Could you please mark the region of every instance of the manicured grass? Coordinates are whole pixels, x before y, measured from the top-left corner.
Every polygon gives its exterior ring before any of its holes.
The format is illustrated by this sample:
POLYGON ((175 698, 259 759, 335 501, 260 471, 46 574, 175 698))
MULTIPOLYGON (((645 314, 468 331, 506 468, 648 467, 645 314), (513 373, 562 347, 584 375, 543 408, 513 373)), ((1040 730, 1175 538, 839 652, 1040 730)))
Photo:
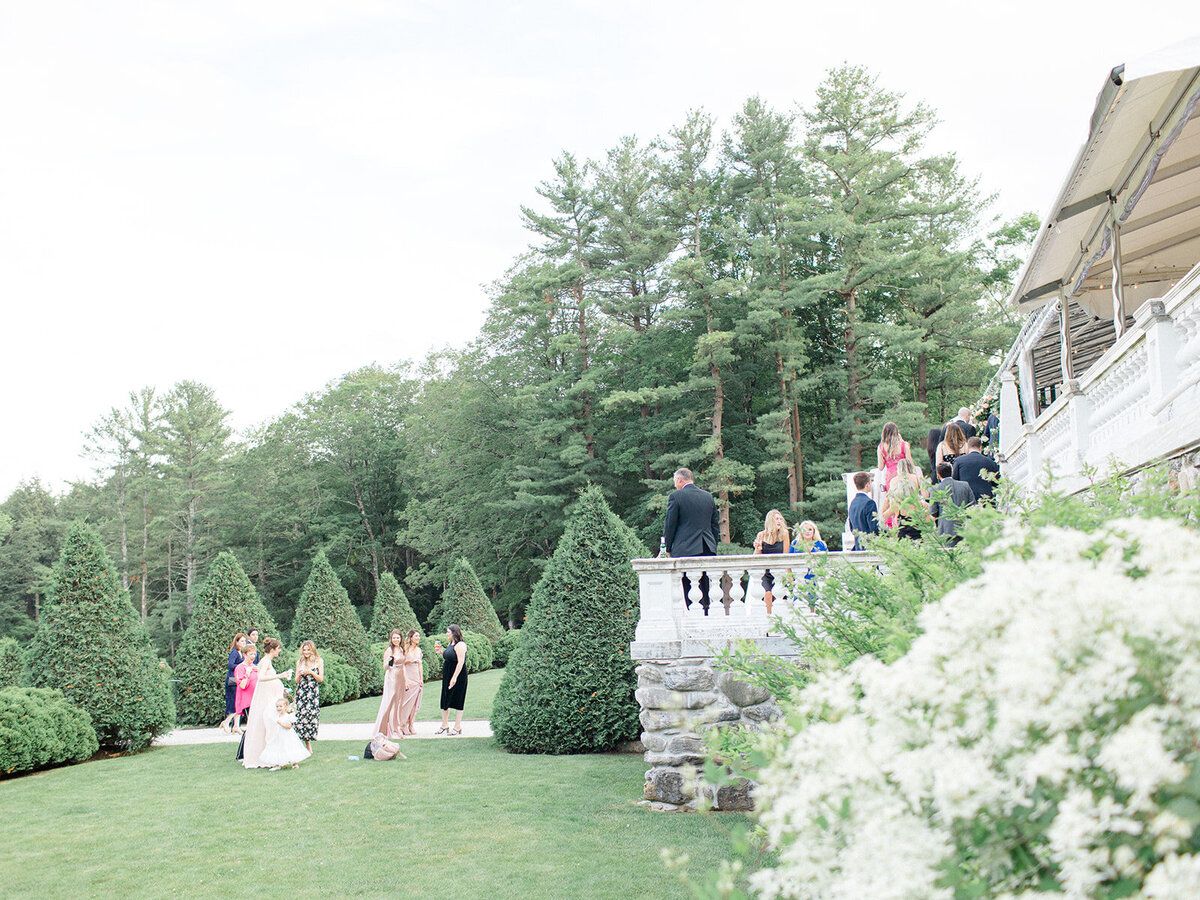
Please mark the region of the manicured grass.
POLYGON ((160 748, 140 755, 87 763, 0 782, 0 883, 6 896, 224 897, 247 896, 433 896, 522 898, 606 897, 686 897, 687 892, 660 863, 661 847, 688 852, 695 877, 729 854, 727 829, 746 820, 741 815, 658 814, 636 806, 646 766, 639 755, 524 756, 507 754, 489 739, 404 741, 408 761, 347 761, 363 749, 356 743, 318 743, 317 755, 293 771, 244 770, 232 760, 229 745, 160 748))
MULTIPOLYGON (((464 717, 468 719, 490 719, 492 706, 504 669, 493 669, 483 672, 469 675, 464 717)), ((374 722, 378 713, 381 697, 375 696, 321 708, 321 722, 333 724, 342 723, 374 722)), ((441 713, 439 706, 441 687, 441 680, 425 682, 421 706, 417 716, 418 721, 440 721, 441 713)))

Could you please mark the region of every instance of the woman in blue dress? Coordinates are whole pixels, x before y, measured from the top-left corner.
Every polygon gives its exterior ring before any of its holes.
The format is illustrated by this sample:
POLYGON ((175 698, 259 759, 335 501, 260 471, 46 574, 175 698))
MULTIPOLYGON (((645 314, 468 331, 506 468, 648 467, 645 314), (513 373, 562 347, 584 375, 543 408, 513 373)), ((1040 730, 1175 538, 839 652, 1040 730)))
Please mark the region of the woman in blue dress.
POLYGON ((219 727, 227 733, 240 733, 240 729, 233 721, 236 714, 235 705, 235 697, 236 687, 235 670, 242 660, 245 642, 248 637, 243 633, 238 633, 233 639, 229 652, 227 673, 225 681, 225 707, 226 715, 219 727))
MULTIPOLYGON (((796 536, 790 548, 792 553, 823 553, 828 552, 827 546, 821 538, 817 525, 811 520, 806 520, 797 525, 796 536)), ((815 599, 815 595, 812 589, 815 585, 815 575, 810 567, 808 568, 804 577, 808 591, 810 605, 815 599)))

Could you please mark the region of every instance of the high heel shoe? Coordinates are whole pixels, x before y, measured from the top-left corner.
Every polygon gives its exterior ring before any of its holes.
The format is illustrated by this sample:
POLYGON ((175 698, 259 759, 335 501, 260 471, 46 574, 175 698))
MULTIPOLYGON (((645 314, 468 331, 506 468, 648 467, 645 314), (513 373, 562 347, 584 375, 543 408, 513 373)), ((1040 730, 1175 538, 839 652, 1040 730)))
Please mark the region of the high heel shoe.
POLYGON ((447 727, 441 727, 435 731, 435 735, 446 734, 451 734, 451 730, 447 727))

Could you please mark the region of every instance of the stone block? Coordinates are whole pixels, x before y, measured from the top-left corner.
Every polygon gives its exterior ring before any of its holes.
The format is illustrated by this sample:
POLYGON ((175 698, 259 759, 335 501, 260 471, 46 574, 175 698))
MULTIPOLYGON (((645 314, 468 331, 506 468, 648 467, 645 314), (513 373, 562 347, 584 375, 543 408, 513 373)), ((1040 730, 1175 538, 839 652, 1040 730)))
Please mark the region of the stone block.
POLYGON ((641 743, 643 744, 645 751, 656 752, 662 752, 666 750, 668 745, 668 736, 649 732, 643 732, 641 736, 641 743))
POLYGON ((781 709, 773 702, 769 701, 758 705, 744 707, 741 711, 742 715, 752 723, 760 723, 770 721, 778 718, 781 714, 781 709))
POLYGON ((718 699, 714 692, 688 692, 672 691, 654 687, 640 687, 635 691, 635 696, 640 706, 645 710, 658 710, 699 709, 706 707, 718 699))
POLYGON ((687 720, 691 725, 701 725, 722 722, 737 722, 741 717, 741 709, 727 702, 716 702, 704 708, 691 713, 687 720))
POLYGON ((640 714, 640 721, 645 732, 661 732, 681 727, 685 723, 686 715, 682 710, 668 710, 644 709, 640 714))
POLYGON ((671 768, 652 768, 647 772, 644 787, 644 800, 680 805, 689 801, 692 797, 692 791, 683 774, 671 768))
POLYGON ((713 671, 707 667, 691 666, 675 666, 665 670, 662 675, 662 682, 666 688, 679 691, 711 691, 716 683, 713 671))
POLYGON ((752 794, 753 783, 743 779, 735 783, 723 786, 717 789, 714 806, 719 809, 727 811, 749 811, 754 809, 752 794))
POLYGON ((707 743, 700 737, 689 734, 682 734, 670 738, 665 749, 671 753, 685 755, 696 755, 703 756, 707 751, 707 743))
POLYGON ((678 768, 686 766, 702 766, 706 758, 701 754, 681 754, 669 752, 660 753, 646 752, 644 756, 644 761, 647 765, 655 767, 663 767, 678 768))
POLYGON ((646 663, 637 666, 636 671, 638 678, 639 686, 646 685, 661 684, 663 681, 663 667, 655 664, 646 663))
POLYGON ((727 698, 739 707, 755 706, 766 701, 770 698, 769 692, 760 687, 738 679, 730 673, 721 673, 718 684, 721 691, 727 698))

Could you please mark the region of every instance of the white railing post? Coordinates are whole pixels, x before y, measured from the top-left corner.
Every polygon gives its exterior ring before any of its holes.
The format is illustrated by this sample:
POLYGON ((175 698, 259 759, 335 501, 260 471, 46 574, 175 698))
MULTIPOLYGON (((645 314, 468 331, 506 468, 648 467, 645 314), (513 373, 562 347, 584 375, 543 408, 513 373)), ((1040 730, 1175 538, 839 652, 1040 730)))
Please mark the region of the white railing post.
POLYGON ((1022 419, 1016 378, 1010 368, 1001 374, 1000 407, 1000 439, 998 445, 1000 452, 1003 453, 1017 442, 1021 434, 1022 419))
POLYGON ((1146 333, 1147 355, 1150 382, 1149 409, 1158 413, 1154 418, 1164 420, 1168 414, 1162 408, 1162 400, 1176 388, 1180 374, 1177 367, 1177 357, 1180 347, 1179 335, 1172 319, 1167 313, 1165 303, 1160 299, 1154 299, 1145 303, 1134 313, 1135 325, 1146 333))

